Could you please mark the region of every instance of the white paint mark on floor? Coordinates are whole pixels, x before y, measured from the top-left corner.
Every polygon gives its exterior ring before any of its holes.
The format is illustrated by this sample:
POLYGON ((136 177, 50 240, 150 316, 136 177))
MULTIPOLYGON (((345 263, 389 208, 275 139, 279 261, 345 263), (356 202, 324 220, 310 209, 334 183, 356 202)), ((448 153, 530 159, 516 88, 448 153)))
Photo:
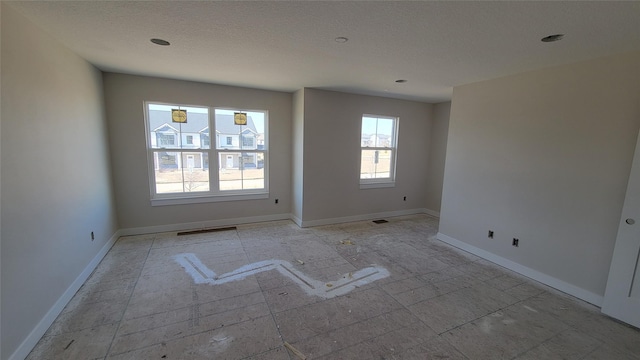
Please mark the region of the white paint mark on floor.
POLYGON ((197 349, 196 354, 199 355, 198 358, 202 357, 205 358, 211 358, 215 359, 217 355, 222 353, 226 351, 229 346, 230 346, 234 339, 232 336, 228 336, 223 333, 219 333, 219 334, 212 336, 207 344, 200 345, 197 349))
POLYGON ((234 281, 241 280, 247 277, 264 271, 277 270, 283 275, 288 277, 300 286, 307 294, 324 298, 330 298, 343 295, 358 287, 389 276, 390 274, 385 268, 375 265, 342 276, 337 280, 331 283, 331 287, 326 286, 327 282, 312 279, 292 266, 288 261, 274 259, 257 262, 243 266, 233 271, 224 274, 218 275, 201 262, 195 254, 185 253, 173 256, 176 262, 180 264, 193 279, 196 284, 202 284, 219 285, 234 281))
POLYGON ((523 305, 524 308, 532 312, 538 313, 538 311, 533 308, 526 305, 523 305))

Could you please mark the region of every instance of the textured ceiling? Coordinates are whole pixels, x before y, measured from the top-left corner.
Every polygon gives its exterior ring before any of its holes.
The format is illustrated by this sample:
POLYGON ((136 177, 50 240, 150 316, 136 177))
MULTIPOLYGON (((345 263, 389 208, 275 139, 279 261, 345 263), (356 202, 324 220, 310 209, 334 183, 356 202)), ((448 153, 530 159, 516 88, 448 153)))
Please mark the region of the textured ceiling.
POLYGON ((556 2, 412 2, 302 1, 298 2, 128 1, 58 1, 26 2, 8 2, 8 4, 101 70, 155 76, 292 92, 303 87, 310 87, 431 102, 449 100, 454 86, 550 66, 620 53, 640 50, 640 2, 578 2, 574 1, 556 2), (567 34, 563 41, 552 43, 541 43, 541 37, 557 33, 567 34), (170 47, 152 45, 150 38, 161 38, 172 42, 170 47), (333 41, 340 35, 350 40, 342 44, 333 41), (408 83, 396 84, 395 79, 407 79, 408 83))

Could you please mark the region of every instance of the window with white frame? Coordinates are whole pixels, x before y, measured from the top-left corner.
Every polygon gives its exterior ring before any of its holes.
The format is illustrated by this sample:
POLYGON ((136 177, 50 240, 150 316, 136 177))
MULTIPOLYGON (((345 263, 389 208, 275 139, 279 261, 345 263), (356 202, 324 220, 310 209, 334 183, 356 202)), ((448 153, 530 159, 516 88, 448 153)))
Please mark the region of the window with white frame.
POLYGON ((361 152, 360 175, 360 183, 362 188, 390 186, 393 186, 395 181, 395 165, 397 144, 398 122, 398 118, 394 117, 370 115, 363 115, 362 119, 361 134, 361 152))
POLYGON ((215 109, 215 132, 223 136, 227 139, 225 144, 217 143, 215 149, 217 155, 219 170, 219 191, 253 191, 266 189, 266 166, 267 148, 258 150, 255 146, 246 144, 242 139, 248 134, 260 134, 266 137, 267 117, 266 111, 246 111, 247 121, 245 125, 236 125, 234 121, 234 114, 239 111, 215 109), (232 141, 228 142, 230 137, 232 141))
POLYGON ((249 147, 244 136, 259 136, 266 139, 266 131, 268 123, 268 115, 266 111, 225 109, 211 109, 205 107, 155 103, 147 102, 145 119, 147 131, 147 143, 152 204, 157 205, 168 204, 253 198, 262 198, 268 196, 267 146, 263 146, 258 150, 253 143, 249 147), (247 114, 247 124, 235 125, 234 112, 242 112, 247 114), (210 134, 215 134, 216 144, 211 144, 210 134))

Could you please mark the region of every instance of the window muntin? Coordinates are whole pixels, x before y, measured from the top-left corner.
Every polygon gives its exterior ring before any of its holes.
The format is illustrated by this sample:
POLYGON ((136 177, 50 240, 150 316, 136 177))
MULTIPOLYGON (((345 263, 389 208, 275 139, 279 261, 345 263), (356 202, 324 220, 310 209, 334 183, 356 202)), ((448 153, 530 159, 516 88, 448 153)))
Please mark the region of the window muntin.
POLYGON ((362 118, 361 135, 361 148, 360 181, 361 185, 374 184, 392 184, 395 179, 395 166, 397 139, 398 119, 394 117, 379 116, 371 115, 364 115, 362 118))
POLYGON ((197 198, 201 201, 203 197, 214 198, 221 195, 268 194, 266 159, 267 151, 264 140, 260 149, 256 149, 256 137, 266 140, 267 112, 242 110, 248 114, 248 121, 246 125, 234 125, 233 120, 233 112, 237 109, 210 109, 206 107, 186 106, 171 104, 146 103, 147 146, 149 157, 151 196, 153 205, 155 200, 197 198), (181 123, 172 121, 171 109, 187 110, 187 122, 181 123), (211 132, 215 133, 216 146, 211 146, 211 132))

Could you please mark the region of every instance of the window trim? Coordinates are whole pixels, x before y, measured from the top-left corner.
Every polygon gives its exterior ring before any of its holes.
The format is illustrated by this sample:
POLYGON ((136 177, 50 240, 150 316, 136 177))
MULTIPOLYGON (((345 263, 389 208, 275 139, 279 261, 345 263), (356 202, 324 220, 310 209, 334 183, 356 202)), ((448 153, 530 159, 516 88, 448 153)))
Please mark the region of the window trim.
MULTIPOLYGON (((265 199, 269 198, 269 152, 268 147, 269 111, 264 109, 234 108, 172 103, 157 101, 143 101, 146 147, 148 167, 148 177, 150 189, 150 201, 152 206, 158 206, 215 202, 265 199), (149 116, 149 104, 185 107, 206 108, 208 113, 209 147, 203 148, 201 143, 199 148, 161 148, 152 146, 149 116), (156 189, 154 154, 159 151, 180 153, 180 158, 182 153, 200 153, 207 154, 209 158, 209 190, 188 192, 157 194, 156 189), (255 112, 264 113, 264 149, 238 149, 216 148, 217 144, 215 140, 212 144, 210 133, 215 133, 215 114, 216 110, 255 112), (264 189, 228 190, 220 190, 219 177, 219 154, 227 152, 249 152, 263 153, 264 189)), ((182 135, 174 134, 174 141, 182 135)), ((201 161, 204 167, 204 156, 201 161)))
POLYGON ((360 118, 360 129, 359 138, 360 140, 358 169, 359 179, 359 188, 363 189, 386 188, 395 187, 397 168, 398 136, 399 138, 399 123, 400 118, 395 116, 368 114, 364 113, 360 118), (392 147, 362 147, 362 131, 363 119, 366 117, 380 119, 390 119, 394 121, 394 125, 392 135, 392 147), (362 150, 380 150, 391 151, 390 177, 386 178, 361 178, 362 160, 362 150))

